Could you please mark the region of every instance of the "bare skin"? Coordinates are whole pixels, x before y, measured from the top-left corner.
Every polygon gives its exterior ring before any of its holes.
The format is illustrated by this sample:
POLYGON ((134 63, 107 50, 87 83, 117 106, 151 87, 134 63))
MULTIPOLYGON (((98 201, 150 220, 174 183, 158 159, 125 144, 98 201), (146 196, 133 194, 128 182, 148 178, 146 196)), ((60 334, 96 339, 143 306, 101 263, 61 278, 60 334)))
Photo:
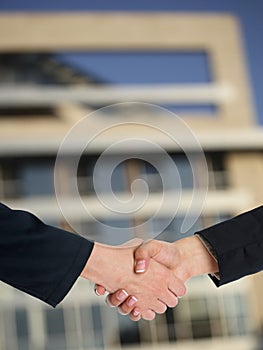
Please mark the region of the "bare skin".
MULTIPOLYGON (((147 241, 136 249, 134 254, 135 260, 135 272, 144 275, 145 271, 147 271, 152 260, 154 260, 170 269, 183 283, 187 282, 191 277, 198 275, 218 272, 218 265, 215 259, 210 254, 198 237, 192 236, 170 243, 155 240, 147 241)), ((129 313, 132 320, 137 321, 141 318, 141 309, 138 303, 130 306, 129 301, 131 295, 125 298, 118 292, 108 295, 107 299, 110 305, 118 307, 120 312, 128 314, 129 313)), ((104 295, 105 290, 101 285, 96 287, 97 294, 104 295)))
MULTIPOLYGON (((174 275, 173 271, 153 259, 149 262, 147 271, 143 274, 136 274, 134 271, 134 252, 137 247, 113 247, 97 243, 95 243, 93 250, 89 259, 80 276, 105 287, 104 288, 110 293, 121 292, 125 294, 127 301, 124 303, 130 308, 136 304, 140 311, 139 317, 149 320, 153 319, 156 313, 165 313, 167 306, 172 307, 176 306, 178 302, 177 296, 185 295, 185 288, 183 283, 174 275), (131 307, 131 299, 134 303, 131 307), (127 300, 127 295, 131 296, 127 300)), ((122 311, 120 307, 120 312, 125 312, 125 310, 122 311)))

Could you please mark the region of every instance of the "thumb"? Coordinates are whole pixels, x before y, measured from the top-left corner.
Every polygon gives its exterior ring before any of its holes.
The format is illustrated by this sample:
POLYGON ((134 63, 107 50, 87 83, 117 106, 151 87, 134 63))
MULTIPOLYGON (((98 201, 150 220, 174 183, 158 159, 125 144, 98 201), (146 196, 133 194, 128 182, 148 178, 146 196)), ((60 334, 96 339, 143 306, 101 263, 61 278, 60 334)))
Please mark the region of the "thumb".
POLYGON ((157 253, 158 247, 157 249, 154 239, 150 241, 146 242, 137 248, 134 253, 135 265, 134 267, 135 273, 143 273, 147 271, 149 264, 151 256, 152 257, 157 253))

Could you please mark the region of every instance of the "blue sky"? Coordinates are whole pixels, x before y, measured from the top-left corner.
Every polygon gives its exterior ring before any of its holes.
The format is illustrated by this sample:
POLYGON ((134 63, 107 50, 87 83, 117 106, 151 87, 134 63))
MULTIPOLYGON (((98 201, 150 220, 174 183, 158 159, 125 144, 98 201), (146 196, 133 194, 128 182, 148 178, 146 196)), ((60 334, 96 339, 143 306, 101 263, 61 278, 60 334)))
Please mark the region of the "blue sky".
POLYGON ((59 1, 53 0, 38 1, 34 0, 1 0, 0 5, 0 11, 77 11, 81 10, 94 11, 114 11, 118 10, 125 11, 181 11, 185 12, 194 11, 219 12, 227 12, 236 15, 239 19, 244 40, 244 44, 246 51, 248 68, 250 76, 253 95, 258 119, 263 125, 263 100, 262 96, 263 88, 263 71, 262 67, 263 57, 263 46, 262 42, 263 28, 263 0, 255 0, 251 1, 247 0, 178 0, 135 0, 131 1, 119 0, 98 0, 94 1, 88 0, 63 0, 59 1))

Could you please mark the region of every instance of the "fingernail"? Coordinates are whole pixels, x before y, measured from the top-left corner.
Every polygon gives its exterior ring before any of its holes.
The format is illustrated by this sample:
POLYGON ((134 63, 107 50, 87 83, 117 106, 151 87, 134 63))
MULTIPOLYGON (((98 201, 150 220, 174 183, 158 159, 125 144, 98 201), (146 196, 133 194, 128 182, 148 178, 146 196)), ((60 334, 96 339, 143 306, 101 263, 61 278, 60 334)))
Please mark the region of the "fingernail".
POLYGON ((134 306, 135 304, 138 300, 136 297, 133 296, 127 301, 127 305, 130 307, 134 306))
POLYGON ((94 291, 97 296, 101 296, 100 295, 97 289, 95 288, 94 287, 94 291))
POLYGON ((123 315, 127 315, 127 313, 120 310, 118 310, 119 314, 123 315))
POLYGON ((106 304, 111 307, 113 308, 114 306, 115 308, 114 304, 113 306, 109 300, 109 296, 107 296, 105 300, 106 304))
POLYGON ((136 262, 135 269, 136 273, 141 273, 145 272, 146 266, 146 264, 145 260, 139 260, 137 261, 136 262))
POLYGON ((135 309, 134 311, 133 309, 133 316, 137 317, 140 313, 139 311, 135 309))
POLYGON ((117 292, 116 298, 117 296, 117 299, 121 301, 125 300, 128 296, 128 294, 125 290, 121 290, 118 294, 117 292))

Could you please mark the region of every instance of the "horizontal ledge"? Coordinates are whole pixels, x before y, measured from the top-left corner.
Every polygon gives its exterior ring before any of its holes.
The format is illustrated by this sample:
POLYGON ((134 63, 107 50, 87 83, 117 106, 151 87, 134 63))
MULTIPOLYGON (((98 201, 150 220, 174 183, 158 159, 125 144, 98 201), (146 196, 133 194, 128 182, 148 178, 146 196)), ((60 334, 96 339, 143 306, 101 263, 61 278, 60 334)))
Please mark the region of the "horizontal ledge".
MULTIPOLYGON (((68 197, 63 200, 65 210, 69 212, 71 220, 82 221, 94 221, 94 217, 100 219, 107 219, 116 220, 133 218, 140 219, 151 217, 158 209, 163 198, 162 193, 149 194, 147 202, 134 214, 116 214, 102 205, 96 196, 85 196, 81 197, 83 203, 88 210, 79 210, 80 200, 68 197)), ((209 191, 205 203, 203 210, 203 215, 217 215, 221 213, 234 213, 239 212, 254 204, 250 194, 244 190, 232 190, 227 190, 209 191)), ((6 201, 6 204, 16 209, 27 210, 34 213, 43 219, 48 220, 62 220, 63 216, 54 197, 35 197, 22 199, 6 201)), ((178 207, 175 214, 175 199, 180 195, 179 191, 172 190, 166 196, 166 200, 164 204, 161 208, 157 217, 164 218, 169 217, 174 214, 179 215, 185 215, 189 209, 192 198, 192 191, 186 190, 182 192, 178 207)), ((131 197, 126 194, 120 194, 122 201, 131 197)), ((111 197, 104 193, 104 199, 109 201, 111 197)), ((194 214, 195 210, 200 211, 200 208, 195 207, 192 213, 194 214)))
POLYGON ((5 34, 0 37, 0 51, 9 52, 20 52, 62 50, 101 50, 110 49, 134 50, 165 49, 195 49, 202 50, 213 47, 215 40, 211 33, 216 33, 216 38, 228 39, 229 33, 236 29, 237 25, 236 19, 228 14, 208 13, 183 13, 163 12, 122 12, 117 11, 103 12, 85 11, 83 12, 71 12, 19 13, 1 12, 0 17, 0 32, 5 34))
POLYGON ((57 105, 65 102, 69 102, 104 105, 119 102, 125 102, 132 101, 158 104, 159 103, 183 103, 187 104, 196 103, 219 103, 233 98, 234 94, 234 90, 229 86, 214 84, 156 84, 156 86, 150 85, 132 85, 110 86, 88 87, 54 87, 24 86, 22 87, 0 86, 0 107, 39 106, 48 106, 57 105))
MULTIPOLYGON (((205 152, 214 151, 252 151, 263 150, 263 128, 259 127, 258 128, 225 130, 224 129, 216 131, 198 132, 195 133, 197 139, 205 152)), ((6 157, 15 156, 24 156, 45 155, 56 156, 63 137, 61 136, 56 137, 52 136, 48 136, 48 142, 46 136, 32 137, 25 138, 22 134, 20 139, 19 135, 15 138, 0 138, 0 156, 6 157)), ((99 154, 111 145, 119 141, 119 136, 111 136, 107 134, 106 137, 99 138, 90 143, 88 148, 86 148, 85 153, 99 154)), ((149 153, 153 152, 153 148, 147 147, 145 142, 138 148, 139 143, 133 144, 131 139, 128 143, 128 139, 132 136, 123 134, 122 139, 127 138, 127 142, 123 143, 121 149, 114 148, 116 154, 120 153, 131 154, 134 152, 149 153)), ((158 145, 168 152, 183 152, 176 142, 167 138, 166 135, 160 135, 157 142, 153 136, 147 135, 146 140, 158 145)), ((77 154, 82 150, 83 140, 80 135, 79 139, 72 142, 68 151, 68 155, 77 154)), ((187 149, 187 142, 186 149, 192 151, 190 147, 187 149)), ((89 140, 87 134, 85 140, 89 140)))

